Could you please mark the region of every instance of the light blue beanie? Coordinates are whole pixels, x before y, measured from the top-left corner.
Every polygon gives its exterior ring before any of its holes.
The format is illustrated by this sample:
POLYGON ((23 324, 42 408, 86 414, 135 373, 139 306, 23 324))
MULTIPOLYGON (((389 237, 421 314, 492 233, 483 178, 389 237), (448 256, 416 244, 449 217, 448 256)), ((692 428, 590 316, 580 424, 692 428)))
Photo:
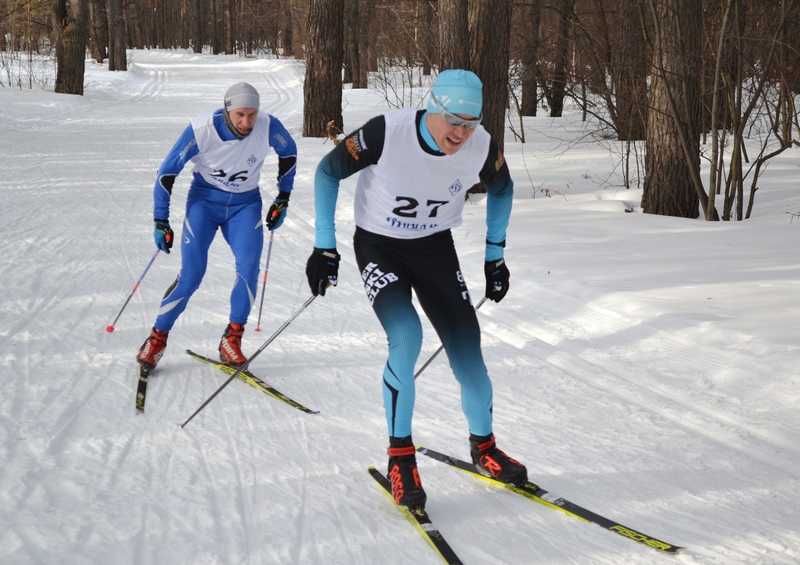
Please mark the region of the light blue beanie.
MULTIPOLYGON (((438 75, 432 87, 432 96, 436 96, 437 101, 449 112, 455 114, 462 114, 480 117, 482 109, 482 83, 476 74, 470 71, 459 69, 447 69, 438 75)), ((430 98, 426 107, 429 113, 441 113, 430 98)))

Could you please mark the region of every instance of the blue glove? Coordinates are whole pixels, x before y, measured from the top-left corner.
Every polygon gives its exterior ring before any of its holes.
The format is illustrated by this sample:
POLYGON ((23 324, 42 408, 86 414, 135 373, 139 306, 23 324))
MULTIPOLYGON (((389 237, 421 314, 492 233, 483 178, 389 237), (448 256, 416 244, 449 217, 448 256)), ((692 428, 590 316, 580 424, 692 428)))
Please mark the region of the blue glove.
POLYGON ((154 219, 155 226, 154 235, 156 247, 161 251, 165 251, 168 255, 173 245, 174 234, 171 228, 168 220, 154 219))
POLYGON ((282 224, 285 218, 287 211, 290 192, 280 191, 277 197, 268 210, 265 223, 269 231, 273 231, 278 229, 282 224))

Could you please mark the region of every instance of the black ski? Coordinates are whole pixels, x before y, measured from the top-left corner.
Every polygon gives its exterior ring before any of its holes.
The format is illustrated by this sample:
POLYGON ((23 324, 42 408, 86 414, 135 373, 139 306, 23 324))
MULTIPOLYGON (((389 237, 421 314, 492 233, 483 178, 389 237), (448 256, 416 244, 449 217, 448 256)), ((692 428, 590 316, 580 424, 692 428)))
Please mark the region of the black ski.
POLYGON ((425 538, 426 540, 442 559, 446 563, 453 565, 462 565, 462 561, 458 557, 432 522, 424 509, 418 509, 412 510, 405 506, 395 504, 391 491, 391 483, 379 470, 372 466, 368 469, 370 474, 381 487, 384 492, 388 495, 392 502, 418 530, 425 538))
POLYGON ((417 451, 427 456, 461 470, 497 486, 505 488, 552 508, 584 521, 591 522, 622 536, 660 551, 671 553, 681 553, 686 547, 677 546, 660 540, 620 524, 614 521, 583 508, 565 499, 552 494, 533 483, 527 482, 521 485, 514 485, 502 482, 482 474, 474 464, 420 446, 417 451))
POLYGON ((140 364, 138 374, 136 400, 136 409, 138 413, 144 413, 146 394, 147 386, 151 370, 140 364))
MULTIPOLYGON (((320 412, 312 410, 288 397, 263 381, 248 371, 249 370, 240 371, 237 377, 241 380, 267 394, 297 409, 309 414, 317 414, 320 412)), ((237 372, 237 368, 224 364, 219 361, 212 359, 196 353, 190 350, 186 350, 187 354, 195 359, 213 366, 230 376, 237 372)))

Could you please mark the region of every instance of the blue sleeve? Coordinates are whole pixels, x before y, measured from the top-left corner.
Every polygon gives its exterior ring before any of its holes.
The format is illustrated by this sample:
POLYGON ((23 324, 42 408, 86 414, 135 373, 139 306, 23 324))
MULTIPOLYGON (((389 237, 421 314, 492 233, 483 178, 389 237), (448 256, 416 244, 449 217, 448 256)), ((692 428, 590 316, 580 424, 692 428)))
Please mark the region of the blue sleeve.
POLYGON ((480 175, 482 181, 487 189, 487 215, 486 219, 487 229, 485 256, 486 261, 496 261, 503 257, 506 234, 513 202, 513 183, 505 159, 493 140, 490 145, 488 156, 480 175))
POLYGON ((183 169, 186 163, 198 154, 198 150, 193 128, 189 125, 174 145, 160 166, 154 188, 154 218, 169 220, 169 209, 172 189, 175 179, 183 169))
POLYGON ((277 184, 279 191, 286 192, 292 192, 296 172, 297 148, 295 141, 280 121, 270 114, 270 123, 268 135, 270 147, 275 151, 278 156, 279 162, 277 184))
POLYGON ((371 165, 377 164, 382 154, 385 135, 385 117, 381 115, 370 120, 360 128, 349 134, 322 159, 317 167, 314 181, 315 195, 315 224, 316 230, 315 247, 325 249, 336 249, 335 224, 334 219, 340 181, 371 165))
POLYGON ((315 196, 314 200, 315 210, 315 226, 316 230, 315 247, 323 249, 336 249, 335 224, 335 212, 338 196, 339 185, 341 178, 333 172, 331 165, 331 151, 320 162, 316 170, 314 184, 315 196))

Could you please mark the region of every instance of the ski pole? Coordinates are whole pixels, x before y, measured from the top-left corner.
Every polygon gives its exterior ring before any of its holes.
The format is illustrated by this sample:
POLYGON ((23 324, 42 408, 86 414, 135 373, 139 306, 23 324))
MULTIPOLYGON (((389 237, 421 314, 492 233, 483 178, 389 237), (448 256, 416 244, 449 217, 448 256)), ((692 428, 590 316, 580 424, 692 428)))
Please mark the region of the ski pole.
POLYGON ((178 427, 183 428, 201 411, 233 380, 238 377, 261 352, 316 298, 313 294, 302 306, 291 315, 275 333, 258 348, 256 352, 245 361, 207 400, 185 421, 178 427))
MULTIPOLYGON (((444 348, 444 345, 442 344, 420 369, 416 373, 414 376, 415 379, 417 379, 421 373, 425 370, 444 348)), ((476 311, 481 307, 486 300, 485 295, 479 302, 475 308, 476 311)))
POLYGON ((257 325, 254 331, 257 332, 261 332, 260 323, 262 313, 264 298, 265 289, 267 281, 271 252, 273 241, 274 235, 274 231, 270 231, 270 235, 268 249, 263 280, 262 291, 259 311, 257 325))
POLYGON ((106 327, 106 332, 112 333, 115 329, 115 325, 124 310, 146 274, 158 255, 160 251, 158 248, 150 260, 128 296, 121 309, 112 323, 106 327))

